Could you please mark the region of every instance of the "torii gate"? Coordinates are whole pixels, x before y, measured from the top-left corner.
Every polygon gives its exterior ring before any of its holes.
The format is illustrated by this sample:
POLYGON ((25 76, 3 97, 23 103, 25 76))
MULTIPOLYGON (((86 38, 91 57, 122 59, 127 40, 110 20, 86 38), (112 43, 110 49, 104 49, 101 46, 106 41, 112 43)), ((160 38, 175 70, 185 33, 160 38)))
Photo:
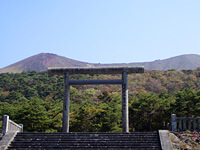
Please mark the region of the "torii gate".
POLYGON ((65 88, 64 92, 63 111, 63 119, 62 128, 63 132, 69 132, 69 112, 70 92, 70 85, 77 85, 96 84, 121 84, 122 86, 122 132, 129 132, 129 124, 128 105, 128 88, 127 75, 131 73, 144 73, 144 67, 139 67, 125 66, 123 67, 77 67, 63 68, 59 67, 53 68, 49 68, 48 71, 49 74, 53 74, 64 75, 64 88, 65 88), (122 74, 122 79, 106 80, 70 80, 70 75, 72 74, 122 74))

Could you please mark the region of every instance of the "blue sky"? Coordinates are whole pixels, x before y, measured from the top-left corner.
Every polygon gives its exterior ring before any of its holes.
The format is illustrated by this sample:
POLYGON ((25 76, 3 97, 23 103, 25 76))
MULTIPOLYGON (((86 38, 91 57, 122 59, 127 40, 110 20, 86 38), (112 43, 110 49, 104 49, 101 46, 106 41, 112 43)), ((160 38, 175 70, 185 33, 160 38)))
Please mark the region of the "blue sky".
POLYGON ((164 59, 175 56, 185 54, 200 54, 200 0, 0 0, 0 50, 1 54, 0 65, 0 69, 23 59, 39 53, 53 53, 77 60, 93 63, 121 63, 138 62, 153 61, 159 59, 164 59))

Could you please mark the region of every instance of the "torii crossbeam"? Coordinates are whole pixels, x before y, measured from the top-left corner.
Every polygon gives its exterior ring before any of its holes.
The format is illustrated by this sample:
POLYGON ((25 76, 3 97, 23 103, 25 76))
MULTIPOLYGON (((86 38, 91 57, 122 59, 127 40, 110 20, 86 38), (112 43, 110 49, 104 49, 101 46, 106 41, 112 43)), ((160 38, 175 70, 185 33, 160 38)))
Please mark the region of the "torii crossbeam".
POLYGON ((118 67, 73 67, 63 68, 59 67, 55 68, 49 68, 48 71, 49 74, 65 75, 64 80, 65 89, 64 92, 63 111, 63 125, 62 123, 63 132, 69 132, 69 112, 70 92, 70 85, 77 85, 96 84, 121 84, 122 86, 122 131, 125 132, 129 132, 129 124, 128 105, 128 88, 127 75, 131 73, 144 73, 144 67, 136 67, 128 66, 120 67, 122 66, 118 67), (122 74, 122 79, 106 80, 70 80, 70 75, 72 74, 122 74))

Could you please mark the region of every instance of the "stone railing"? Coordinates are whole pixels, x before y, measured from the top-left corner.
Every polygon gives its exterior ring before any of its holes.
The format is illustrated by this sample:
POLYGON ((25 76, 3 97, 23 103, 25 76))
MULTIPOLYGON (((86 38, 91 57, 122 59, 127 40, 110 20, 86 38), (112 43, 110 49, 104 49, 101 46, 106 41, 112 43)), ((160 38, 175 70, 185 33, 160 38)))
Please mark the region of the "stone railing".
POLYGON ((171 131, 175 131, 173 132, 179 131, 194 130, 200 130, 200 118, 183 117, 176 117, 176 114, 172 114, 171 117, 171 131))
POLYGON ((22 124, 18 124, 9 119, 9 116, 8 115, 4 115, 3 118, 2 128, 2 132, 3 134, 11 132, 23 132, 23 125, 22 124))

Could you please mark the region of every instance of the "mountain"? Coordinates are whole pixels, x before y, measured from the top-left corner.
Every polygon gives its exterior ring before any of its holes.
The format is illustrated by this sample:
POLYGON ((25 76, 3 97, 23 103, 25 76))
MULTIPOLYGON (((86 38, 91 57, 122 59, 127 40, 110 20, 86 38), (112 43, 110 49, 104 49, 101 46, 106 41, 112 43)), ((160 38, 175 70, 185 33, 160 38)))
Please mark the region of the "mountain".
POLYGON ((45 71, 49 68, 48 67, 84 67, 91 66, 91 64, 89 63, 78 61, 61 56, 55 55, 57 54, 45 53, 41 53, 36 55, 35 55, 31 57, 25 59, 16 63, 1 69, 0 68, 0 73, 4 73, 8 72, 17 73, 29 71, 35 71, 39 72, 41 71, 45 71))
POLYGON ((198 68, 199 66, 200 68, 200 55, 194 54, 186 54, 188 55, 183 55, 170 58, 162 60, 158 60, 151 62, 141 63, 143 64, 140 64, 149 70, 167 70, 171 69, 182 70, 188 70, 192 69, 193 70, 198 68))
POLYGON ((117 66, 145 66, 143 67, 147 70, 167 70, 171 69, 182 70, 188 70, 192 69, 193 70, 198 68, 199 66, 200 68, 200 55, 194 54, 188 54, 186 55, 182 55, 166 59, 162 60, 157 60, 150 62, 131 63, 126 63, 106 64, 101 64, 104 66, 112 65, 117 66))
POLYGON ((162 60, 158 60, 150 62, 130 63, 126 63, 106 64, 95 64, 84 62, 78 61, 61 56, 55 54, 47 53, 40 53, 40 54, 30 57, 11 65, 4 68, 0 69, 0 73, 12 72, 13 73, 18 73, 26 71, 37 71, 37 72, 41 71, 45 71, 50 67, 80 67, 101 66, 143 66, 147 70, 167 70, 171 69, 182 70, 196 69, 196 68, 200 67, 200 55, 195 54, 191 54, 183 55, 178 56, 162 60))

